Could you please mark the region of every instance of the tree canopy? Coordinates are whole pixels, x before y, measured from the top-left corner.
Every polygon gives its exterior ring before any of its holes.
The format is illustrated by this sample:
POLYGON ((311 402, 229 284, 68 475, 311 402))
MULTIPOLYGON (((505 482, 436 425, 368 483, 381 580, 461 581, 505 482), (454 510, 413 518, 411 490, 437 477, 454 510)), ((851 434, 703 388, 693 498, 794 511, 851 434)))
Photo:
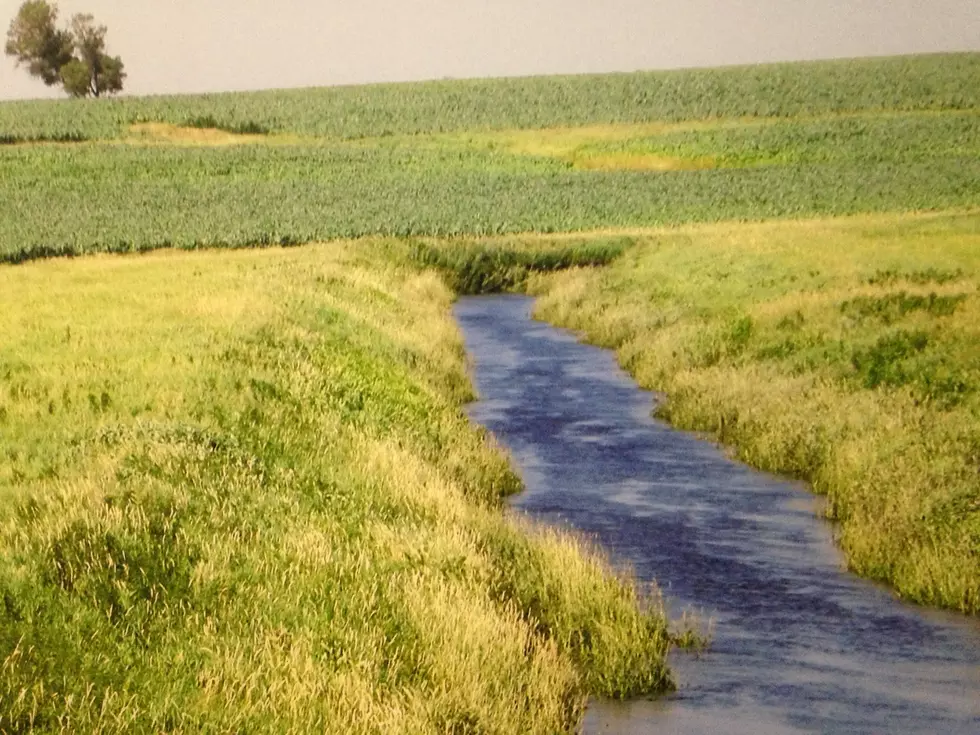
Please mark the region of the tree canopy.
POLYGON ((92 14, 76 14, 65 29, 57 29, 58 6, 45 0, 26 0, 11 23, 8 30, 5 52, 16 59, 18 65, 24 65, 32 76, 38 77, 49 87, 60 83, 64 90, 73 97, 100 96, 122 91, 126 75, 121 57, 106 54, 106 26, 96 24, 92 14))

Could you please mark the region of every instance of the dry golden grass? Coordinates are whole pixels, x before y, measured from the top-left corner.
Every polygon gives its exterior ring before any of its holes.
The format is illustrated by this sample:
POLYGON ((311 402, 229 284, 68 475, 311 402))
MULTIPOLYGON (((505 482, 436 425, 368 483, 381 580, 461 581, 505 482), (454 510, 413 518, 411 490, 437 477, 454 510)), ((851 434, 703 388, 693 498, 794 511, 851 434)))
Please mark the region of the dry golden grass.
POLYGON ((193 146, 214 147, 263 143, 268 142, 268 135, 234 133, 214 128, 206 128, 188 127, 159 122, 146 122, 129 125, 128 134, 123 140, 142 144, 151 143, 185 146, 193 146))
POLYGON ((0 618, 0 732, 256 732, 405 733, 474 731, 552 733, 576 728, 588 693, 620 696, 669 688, 666 623, 658 607, 641 612, 639 591, 579 542, 517 526, 501 513, 502 497, 520 487, 505 458, 459 408, 471 395, 460 338, 448 312, 452 295, 436 274, 396 265, 386 242, 366 241, 294 249, 83 258, 0 268, 0 618))

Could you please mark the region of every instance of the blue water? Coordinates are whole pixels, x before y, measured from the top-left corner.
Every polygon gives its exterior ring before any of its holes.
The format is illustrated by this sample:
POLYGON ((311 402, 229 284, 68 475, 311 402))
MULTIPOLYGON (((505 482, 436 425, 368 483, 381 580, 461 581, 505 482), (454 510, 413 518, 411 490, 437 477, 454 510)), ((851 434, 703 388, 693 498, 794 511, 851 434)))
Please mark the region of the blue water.
POLYGON ((980 733, 980 622, 906 605, 881 588, 847 573, 832 540, 832 527, 818 517, 816 499, 799 484, 758 472, 730 459, 717 446, 651 418, 654 399, 619 369, 611 352, 578 343, 574 335, 530 319, 532 300, 519 295, 461 298, 454 311, 463 331, 480 399, 470 407, 471 418, 490 429, 511 453, 528 486, 512 506, 542 520, 574 527, 595 537, 618 562, 630 565, 639 579, 658 582, 672 616, 692 608, 714 624, 710 651, 698 657, 682 651, 671 656, 680 691, 664 699, 625 703, 591 702, 585 732, 676 733, 980 733))

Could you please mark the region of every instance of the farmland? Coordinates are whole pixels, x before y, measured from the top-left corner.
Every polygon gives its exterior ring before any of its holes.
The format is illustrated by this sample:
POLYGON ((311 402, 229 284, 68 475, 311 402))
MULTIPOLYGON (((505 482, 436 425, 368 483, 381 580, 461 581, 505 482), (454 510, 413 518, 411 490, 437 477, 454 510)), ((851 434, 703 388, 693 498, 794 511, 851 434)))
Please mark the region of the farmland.
POLYGON ((788 117, 859 111, 973 109, 980 105, 980 93, 972 82, 980 72, 980 54, 937 55, 604 75, 448 81, 205 95, 66 102, 19 102, 0 105, 0 140, 63 139, 109 139, 121 137, 131 123, 162 122, 180 125, 212 119, 219 128, 347 139, 409 134, 634 122, 753 117, 788 117))
MULTIPOLYGON (((965 206, 980 188, 980 160, 971 151, 980 139, 980 115, 958 113, 894 118, 881 123, 846 120, 819 123, 788 123, 752 126, 702 137, 690 132, 632 138, 630 127, 620 131, 626 140, 587 142, 570 154, 535 155, 509 150, 511 134, 500 133, 500 149, 490 140, 401 139, 310 145, 169 146, 89 143, 0 149, 0 191, 8 214, 0 223, 0 252, 10 261, 35 252, 76 254, 100 251, 138 251, 171 246, 184 248, 284 244, 376 234, 403 236, 565 231, 703 221, 965 206), (675 161, 717 159, 717 165, 703 170, 656 171, 630 170, 630 161, 654 151, 675 161), (620 155, 623 170, 579 170, 575 162, 620 155), (794 159, 772 162, 765 151, 780 150, 785 140, 794 159), (860 139, 879 140, 877 151, 860 152, 860 139), (738 166, 750 152, 758 160, 738 166)), ((539 139, 554 137, 547 131, 538 131, 539 139)))
POLYGON ((0 104, 0 689, 0 731, 106 731, 557 732, 576 729, 588 695, 624 697, 670 690, 667 649, 697 636, 673 633, 654 595, 616 572, 588 542, 505 516, 504 498, 522 487, 503 452, 465 419, 461 405, 473 397, 449 304, 457 294, 529 289, 540 297, 538 315, 613 348, 640 383, 670 396, 663 415, 679 426, 711 432, 754 466, 807 479, 825 497, 851 568, 914 601, 974 614, 980 610, 977 448, 980 419, 976 288, 980 190, 980 53, 651 73, 430 83, 177 97, 0 104))
POLYGON ((0 221, 0 257, 9 262, 58 254, 143 251, 163 247, 249 247, 381 234, 406 237, 583 230, 727 220, 960 207, 973 203, 980 186, 980 112, 971 92, 980 57, 969 55, 600 77, 448 83, 190 98, 111 101, 104 106, 43 102, 0 105, 0 136, 24 137, 23 124, 42 135, 94 138, 88 142, 0 146, 0 193, 7 213, 0 221), (336 127, 321 127, 340 117, 321 105, 350 105, 336 127), (267 109, 278 109, 289 125, 269 122, 267 109), (307 101, 305 114, 291 114, 297 99, 307 101), (380 130, 374 121, 391 117, 392 124, 380 130), (47 131, 43 125, 79 125, 47 131))

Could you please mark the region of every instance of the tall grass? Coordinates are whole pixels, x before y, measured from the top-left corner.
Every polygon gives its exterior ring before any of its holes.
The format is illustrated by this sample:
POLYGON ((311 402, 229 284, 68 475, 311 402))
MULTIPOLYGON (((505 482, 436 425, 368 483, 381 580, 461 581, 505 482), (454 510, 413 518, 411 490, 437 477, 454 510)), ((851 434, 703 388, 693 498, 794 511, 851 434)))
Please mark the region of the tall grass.
POLYGON ((671 637, 657 605, 641 611, 642 593, 581 543, 565 535, 526 527, 501 514, 502 499, 521 485, 487 435, 469 424, 459 406, 471 397, 460 339, 448 315, 451 293, 437 275, 394 264, 384 243, 334 244, 301 249, 108 257, 0 267, 0 605, 0 732, 565 732, 577 728, 587 695, 625 696, 662 691, 672 686, 665 660, 671 637))
POLYGON ((408 244, 407 258, 410 263, 423 268, 432 268, 443 274, 454 293, 462 295, 471 295, 523 290, 531 273, 550 273, 575 267, 598 266, 608 264, 624 253, 633 241, 630 237, 614 236, 610 237, 590 237, 567 239, 554 244, 545 242, 539 247, 517 240, 447 240, 414 241, 408 244))
POLYGON ((621 363, 646 387, 667 393, 663 416, 681 427, 709 432, 736 449, 740 458, 758 467, 804 478, 828 498, 827 514, 838 522, 838 537, 854 572, 889 583, 906 600, 980 614, 980 301, 976 295, 980 270, 980 214, 962 213, 688 227, 651 234, 609 267, 533 276, 529 287, 540 295, 536 316, 584 332, 589 340, 616 349, 621 363))

